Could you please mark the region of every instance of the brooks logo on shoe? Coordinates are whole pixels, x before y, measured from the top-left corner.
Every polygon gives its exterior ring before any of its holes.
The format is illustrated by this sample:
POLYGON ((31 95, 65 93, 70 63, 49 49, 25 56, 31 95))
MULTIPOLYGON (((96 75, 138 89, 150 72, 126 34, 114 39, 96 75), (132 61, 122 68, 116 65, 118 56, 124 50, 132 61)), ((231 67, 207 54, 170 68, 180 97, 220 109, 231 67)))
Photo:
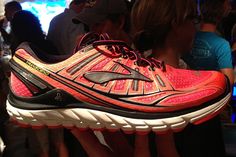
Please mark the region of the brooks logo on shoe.
POLYGON ((99 84, 107 83, 107 82, 115 80, 126 79, 140 80, 150 82, 154 81, 150 79, 143 75, 139 72, 125 65, 118 62, 115 62, 120 65, 125 69, 129 71, 129 74, 125 74, 112 72, 100 71, 90 71, 85 73, 84 76, 87 79, 92 82, 99 84))

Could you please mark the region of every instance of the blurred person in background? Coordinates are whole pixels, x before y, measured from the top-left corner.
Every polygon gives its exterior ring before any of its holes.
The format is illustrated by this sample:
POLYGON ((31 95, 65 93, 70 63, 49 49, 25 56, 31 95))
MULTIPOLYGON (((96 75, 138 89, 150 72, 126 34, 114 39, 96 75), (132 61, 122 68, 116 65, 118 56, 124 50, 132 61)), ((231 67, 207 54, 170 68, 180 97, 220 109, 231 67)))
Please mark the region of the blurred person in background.
MULTIPOLYGON (((186 62, 191 69, 200 70, 213 70, 220 71, 228 77, 231 87, 233 86, 234 80, 231 49, 229 42, 221 36, 218 33, 217 27, 223 18, 223 17, 227 16, 231 8, 229 0, 199 0, 200 13, 201 17, 200 30, 196 34, 191 52, 183 57, 186 62)), ((187 128, 181 133, 176 136, 177 138, 178 144, 181 144, 180 148, 181 155, 184 157, 200 157, 220 157, 225 156, 225 148, 223 139, 222 128, 222 122, 227 123, 231 123, 231 108, 230 103, 227 108, 220 114, 222 116, 217 116, 210 120, 197 126, 191 126, 187 128)))
MULTIPOLYGON (((85 4, 84 9, 76 16, 71 20, 80 27, 80 25, 85 25, 85 32, 92 32, 100 34, 104 33, 108 34, 107 39, 111 39, 122 40, 126 42, 127 44, 131 45, 132 41, 130 35, 129 36, 130 30, 130 13, 133 3, 128 2, 124 0, 98 0, 100 1, 92 0, 88 0, 85 4)), ((102 132, 102 134, 99 132, 94 132, 90 130, 83 133, 81 136, 76 133, 80 133, 80 131, 75 129, 71 132, 78 138, 78 135, 80 140, 78 140, 81 143, 82 147, 86 147, 90 150, 85 149, 85 152, 80 149, 79 150, 81 152, 87 153, 91 156, 95 156, 97 151, 104 149, 105 147, 101 146, 99 140, 98 142, 97 137, 102 140, 104 135, 109 144, 117 148, 118 150, 117 154, 120 154, 120 156, 128 156, 132 152, 131 148, 126 140, 126 137, 120 132, 114 133, 110 133, 107 131, 102 132), (98 146, 94 152, 92 152, 93 150, 90 146, 95 147, 94 144, 98 146), (125 148, 125 151, 119 149, 120 146, 125 148), (87 146, 86 141, 88 141, 89 146, 87 146), (118 146, 116 142, 119 142, 118 146), (89 143, 94 142, 96 143, 89 143)), ((142 141, 147 139, 147 137, 141 138, 143 137, 137 137, 141 142, 138 144, 141 145, 142 141)), ((132 141, 134 137, 127 137, 132 141)), ((145 149, 147 145, 145 144, 142 149, 145 149)), ((83 35, 81 34, 78 39, 83 35)), ((76 149, 78 150, 78 145, 76 149)))
POLYGON ((73 22, 76 24, 81 24, 81 23, 85 25, 86 31, 95 32, 100 34, 101 33, 107 33, 111 39, 123 40, 124 41, 131 46, 132 40, 129 34, 130 32, 130 12, 131 7, 129 7, 129 9, 127 4, 131 4, 128 1, 126 4, 125 0, 119 0, 113 1, 105 0, 95 1, 91 0, 86 3, 84 8, 74 19, 73 17, 73 22))
MULTIPOLYGON (((33 156, 46 157, 50 156, 50 152, 53 152, 55 156, 62 157, 67 157, 68 153, 66 147, 64 143, 63 129, 49 129, 45 128, 39 129, 34 130, 30 128, 19 128, 18 126, 14 126, 15 129, 11 129, 12 133, 8 135, 9 140, 9 144, 7 145, 7 149, 9 154, 16 154, 16 151, 12 151, 12 150, 16 144, 17 139, 16 135, 19 136, 18 132, 22 133, 21 147, 25 147, 28 156, 33 156), (28 143, 28 147, 26 147, 27 143, 28 143)), ((45 35, 41 27, 40 21, 34 14, 29 11, 22 10, 15 13, 11 21, 12 45, 12 49, 14 53, 20 44, 24 44, 25 41, 30 45, 40 59, 50 62, 54 59, 52 58, 47 58, 47 56, 55 54, 58 50, 54 46, 51 41, 47 40, 45 35)), ((17 155, 20 156, 22 155, 17 155)))
POLYGON ((58 50, 58 55, 62 55, 71 54, 73 51, 75 47, 77 39, 78 36, 85 33, 84 29, 84 25, 82 24, 77 25, 72 22, 72 18, 76 16, 79 12, 80 13, 83 8, 85 4, 86 0, 72 0, 72 1, 69 6, 69 8, 66 8, 64 12, 56 16, 51 20, 48 32, 47 37, 48 40, 52 41, 58 50))
POLYGON ((16 1, 12 1, 5 4, 5 12, 4 16, 5 14, 5 19, 1 20, 0 25, 0 31, 5 42, 10 45, 11 43, 11 35, 8 29, 8 32, 5 27, 6 27, 6 22, 9 22, 10 23, 13 17, 16 12, 22 10, 22 7, 20 3, 16 1))
MULTIPOLYGON (((8 142, 6 136, 8 130, 5 128, 9 127, 8 122, 9 117, 7 112, 6 109, 6 103, 7 95, 9 91, 8 83, 9 71, 8 62, 11 57, 10 45, 11 39, 11 35, 7 29, 7 27, 12 18, 17 11, 22 10, 22 8, 19 2, 15 1, 11 1, 11 2, 6 3, 4 7, 5 12, 4 16, 1 16, 0 21, 0 81, 1 79, 0 86, 0 118, 1 116, 0 125, 0 135, 2 138, 5 144, 8 142)), ((0 144, 1 145, 0 147, 2 147, 3 143, 0 144)))
MULTIPOLYGON (((108 17, 103 14, 97 14, 98 11, 105 12, 108 10, 115 11, 122 10, 120 5, 115 4, 115 9, 108 8, 107 10, 104 4, 99 7, 99 3, 96 4, 92 7, 83 12, 87 12, 87 16, 82 16, 83 10, 75 20, 79 22, 84 22, 89 28, 89 30, 101 33, 106 33, 113 39, 122 40, 131 45, 134 43, 134 45, 140 52, 151 51, 154 58, 163 61, 167 64, 180 69, 179 62, 182 53, 187 53, 191 49, 195 33, 195 28, 194 24, 196 16, 195 7, 195 3, 191 0, 187 0, 175 1, 175 3, 171 0, 150 0, 146 1, 142 0, 136 0, 131 15, 131 19, 133 28, 132 33, 134 37, 133 43, 129 35, 125 38, 122 38, 122 34, 126 31, 119 32, 123 25, 118 25, 126 23, 122 20, 118 20, 117 23, 113 23, 108 17), (89 9, 92 10, 89 15, 89 9), (92 21, 93 17, 98 17, 93 20, 92 21), (92 18, 88 18, 90 14, 92 18), (116 25, 110 25, 112 24, 118 24, 116 25), (99 10, 98 8, 103 8, 99 10)), ((85 149, 89 156, 104 156, 109 157, 118 155, 119 156, 152 157, 150 156, 171 157, 180 157, 176 149, 173 134, 171 131, 149 137, 148 135, 139 135, 138 133, 135 135, 134 146, 130 146, 125 140, 119 132, 112 133, 108 134, 104 131, 103 134, 108 145, 109 150, 97 140, 90 131, 81 131, 78 129, 73 129, 72 132, 77 138, 85 149), (156 151, 150 151, 154 149, 156 151)), ((118 2, 113 2, 111 5, 118 2)), ((120 17, 116 15, 115 17, 120 17)))

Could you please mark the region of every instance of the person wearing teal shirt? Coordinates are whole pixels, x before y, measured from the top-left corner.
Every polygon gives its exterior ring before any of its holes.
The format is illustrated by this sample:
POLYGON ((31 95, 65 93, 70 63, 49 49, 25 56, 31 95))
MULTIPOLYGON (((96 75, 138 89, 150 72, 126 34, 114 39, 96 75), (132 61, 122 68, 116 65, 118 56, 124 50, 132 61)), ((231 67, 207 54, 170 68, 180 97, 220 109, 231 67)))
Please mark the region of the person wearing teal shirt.
MULTIPOLYGON (((190 69, 205 70, 216 70, 221 72, 225 74, 229 79, 231 85, 233 85, 234 79, 232 60, 231 51, 230 45, 228 41, 218 35, 217 31, 217 27, 222 18, 226 16, 231 8, 230 5, 229 0, 199 0, 200 12, 202 19, 200 26, 200 30, 196 34, 195 38, 191 52, 183 57, 184 61, 186 62, 190 69)), ((187 127, 184 131, 176 135, 176 142, 178 146, 180 154, 183 157, 221 157, 225 156, 225 149, 222 132, 222 122, 219 116, 197 126, 191 126, 187 127)))
POLYGON ((196 35, 193 48, 191 52, 188 56, 185 57, 185 60, 190 68, 195 69, 211 70, 215 70, 219 71, 222 69, 230 68, 229 69, 233 68, 232 62, 231 49, 230 44, 224 39, 215 33, 214 32, 198 31, 196 35))

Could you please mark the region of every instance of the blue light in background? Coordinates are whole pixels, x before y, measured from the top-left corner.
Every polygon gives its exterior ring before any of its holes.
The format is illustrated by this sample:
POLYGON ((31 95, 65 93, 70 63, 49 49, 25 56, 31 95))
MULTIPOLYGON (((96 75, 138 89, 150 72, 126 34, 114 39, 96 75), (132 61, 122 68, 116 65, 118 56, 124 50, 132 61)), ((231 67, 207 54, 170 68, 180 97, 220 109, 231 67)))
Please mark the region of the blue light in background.
POLYGON ((52 2, 45 0, 47 1, 44 1, 24 2, 21 3, 23 9, 26 10, 30 11, 38 17, 41 23, 43 31, 47 34, 47 33, 51 19, 55 16, 63 12, 66 6, 66 1, 64 0, 60 0, 52 2))
POLYGON ((236 97, 236 86, 234 85, 232 95, 234 100, 236 97))

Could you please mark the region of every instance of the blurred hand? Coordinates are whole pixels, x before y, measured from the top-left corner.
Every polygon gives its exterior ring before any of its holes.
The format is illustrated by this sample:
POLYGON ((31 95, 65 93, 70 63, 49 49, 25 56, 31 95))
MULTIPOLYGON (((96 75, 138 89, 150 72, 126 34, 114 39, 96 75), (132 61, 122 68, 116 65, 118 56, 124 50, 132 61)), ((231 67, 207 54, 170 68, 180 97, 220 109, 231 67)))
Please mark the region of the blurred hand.
MULTIPOLYGON (((102 133, 104 138, 107 145, 101 144, 97 137, 92 130, 80 131, 79 129, 75 128, 71 130, 72 133, 77 139, 79 141, 89 157, 144 157, 151 157, 151 153, 149 147, 149 138, 147 133, 147 135, 143 135, 135 134, 135 139, 134 146, 130 145, 125 136, 125 134, 120 131, 115 132, 103 131, 102 133)), ((180 157, 179 156, 175 147, 173 136, 172 132, 168 132, 168 133, 160 135, 157 136, 156 141, 156 148, 158 155, 158 156, 163 157, 180 157)))
POLYGON ((78 129, 72 129, 71 131, 72 133, 77 139, 81 144, 89 157, 141 157, 150 157, 149 146, 148 139, 148 135, 135 135, 135 141, 134 148, 131 146, 125 137, 123 133, 119 131, 115 132, 111 132, 105 131, 103 133, 104 138, 107 144, 107 146, 100 143, 100 142, 92 130, 82 131, 78 129))

